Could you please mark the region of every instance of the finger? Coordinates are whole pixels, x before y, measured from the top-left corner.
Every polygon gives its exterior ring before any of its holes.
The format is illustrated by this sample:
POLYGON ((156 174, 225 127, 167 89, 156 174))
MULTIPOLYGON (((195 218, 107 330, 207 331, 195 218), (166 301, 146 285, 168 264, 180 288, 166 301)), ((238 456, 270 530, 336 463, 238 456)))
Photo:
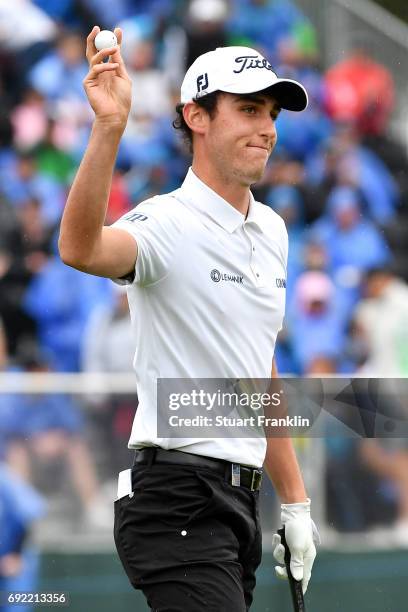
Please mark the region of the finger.
POLYGON ((91 59, 90 64, 92 66, 96 65, 102 62, 107 58, 111 56, 113 57, 117 48, 116 45, 115 47, 111 47, 103 49, 97 52, 96 53, 91 59))
POLYGON ((303 595, 306 593, 309 581, 304 578, 302 582, 302 589, 303 595))
POLYGON ((306 584, 310 581, 311 573, 312 569, 316 555, 316 550, 314 546, 308 550, 304 556, 303 561, 304 566, 303 571, 303 580, 306 584))
POLYGON ((123 31, 119 28, 115 28, 114 31, 118 41, 118 45, 114 48, 114 52, 111 57, 111 61, 119 63, 118 76, 126 78, 130 80, 127 72, 123 58, 121 54, 121 47, 123 36, 123 31))
POLYGON ((274 549, 273 554, 274 558, 281 564, 284 564, 285 560, 285 550, 284 545, 280 544, 274 549))
POLYGON ((98 26, 94 26, 87 38, 86 45, 86 58, 87 58, 89 63, 90 63, 92 58, 97 52, 97 50, 94 43, 96 36, 100 31, 100 27, 98 26))
POLYGON ((114 30, 114 35, 115 33, 118 42, 118 46, 121 46, 122 41, 123 33, 121 29, 122 28, 116 27, 114 30))
POLYGON ((290 566, 291 574, 295 580, 299 581, 303 579, 304 569, 303 554, 294 554, 292 553, 291 557, 290 566))
POLYGON ((88 74, 84 81, 85 84, 97 78, 100 74, 104 72, 117 70, 119 66, 118 65, 117 63, 107 63, 105 64, 99 64, 93 67, 88 74))
POLYGON ((288 578, 288 576, 286 568, 279 566, 275 566, 275 573, 278 578, 283 580, 287 580, 288 578))

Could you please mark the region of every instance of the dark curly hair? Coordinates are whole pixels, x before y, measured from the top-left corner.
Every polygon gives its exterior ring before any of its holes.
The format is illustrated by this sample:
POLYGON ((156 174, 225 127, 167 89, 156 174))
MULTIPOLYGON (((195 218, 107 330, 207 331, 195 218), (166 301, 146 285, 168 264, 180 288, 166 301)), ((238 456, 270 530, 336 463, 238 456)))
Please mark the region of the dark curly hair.
MULTIPOLYGON (((192 131, 185 121, 183 114, 184 103, 178 103, 175 109, 176 117, 172 123, 172 125, 177 131, 179 129, 184 142, 187 146, 190 153, 193 153, 193 136, 192 131)), ((220 91, 215 91, 201 98, 194 99, 195 103, 207 112, 211 119, 215 116, 216 112, 218 98, 221 93, 220 91)))

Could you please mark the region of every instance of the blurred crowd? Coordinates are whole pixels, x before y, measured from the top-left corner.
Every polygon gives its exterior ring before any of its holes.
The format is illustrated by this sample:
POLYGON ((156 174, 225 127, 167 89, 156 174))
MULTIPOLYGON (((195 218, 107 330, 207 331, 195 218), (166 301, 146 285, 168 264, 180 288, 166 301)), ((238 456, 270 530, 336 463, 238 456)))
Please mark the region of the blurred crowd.
MULTIPOLYGON (((363 34, 356 37, 354 46, 332 67, 323 70, 315 28, 292 0, 38 0, 0 1, 0 370, 77 372, 82 371, 131 372, 133 348, 125 293, 108 280, 83 274, 61 263, 57 250, 58 228, 67 193, 87 144, 93 116, 81 84, 88 70, 85 54, 86 36, 96 23, 103 29, 123 28, 123 56, 133 83, 132 111, 120 148, 110 194, 107 224, 150 196, 179 187, 191 160, 171 123, 184 71, 199 54, 219 46, 235 44, 258 48, 270 61, 279 76, 301 80, 309 94, 309 106, 304 113, 283 112, 277 121, 278 143, 262 181, 253 188, 256 197, 284 217, 289 235, 286 323, 277 343, 276 356, 280 372, 299 374, 364 373, 368 376, 408 376, 408 211, 408 164, 405 147, 390 138, 388 127, 396 99, 392 75, 369 56, 363 34)), ((28 481, 33 453, 41 461, 64 456, 73 485, 89 517, 98 524, 98 478, 83 436, 84 424, 77 406, 70 400, 41 399, 34 419, 30 396, 18 403, 3 396, 0 407, 1 429, 13 440, 11 464, 28 481), (17 443, 32 436, 31 449, 17 443)), ((408 508, 405 457, 399 470, 386 469, 384 450, 371 445, 364 450, 365 466, 387 481, 408 541, 408 508)), ((123 398, 106 407, 94 402, 94 410, 125 447, 134 409, 133 401, 123 398)), ((331 447, 331 472, 338 478, 350 453, 350 445, 331 447)), ((349 520, 346 510, 332 520, 345 530, 367 526, 349 520)), ((345 479, 346 495, 354 487, 345 479)))
MULTIPOLYGON (((86 36, 95 23, 108 30, 120 25, 124 31, 123 53, 133 84, 132 110, 119 152, 109 204, 108 224, 145 198, 177 188, 186 173, 190 159, 171 123, 183 72, 200 53, 220 45, 239 44, 256 47, 266 55, 280 76, 297 79, 306 85, 311 103, 304 113, 283 112, 277 121, 278 143, 262 182, 253 189, 257 198, 273 208, 285 219, 290 237, 286 325, 277 345, 279 371, 300 374, 319 372, 351 373, 364 367, 368 374, 408 374, 406 308, 408 293, 404 280, 408 271, 404 240, 408 233, 408 218, 404 209, 408 192, 407 161, 404 149, 389 138, 387 129, 395 98, 392 75, 367 55, 364 36, 360 34, 346 56, 327 70, 322 70, 316 33, 311 23, 293 2, 286 0, 122 0, 112 3, 90 0, 68 0, 56 3, 45 0, 20 0, 0 6, 0 309, 10 358, 16 360, 27 342, 37 343, 55 371, 78 371, 86 368, 85 356, 95 350, 87 345, 99 339, 88 332, 98 310, 105 310, 104 324, 115 326, 117 295, 109 280, 84 275, 61 264, 56 247, 58 226, 69 186, 85 148, 93 117, 81 83, 88 70, 84 54, 86 36), (385 325, 374 326, 371 318, 394 312, 385 325)), ((123 364, 111 364, 114 371, 123 368, 123 364)))

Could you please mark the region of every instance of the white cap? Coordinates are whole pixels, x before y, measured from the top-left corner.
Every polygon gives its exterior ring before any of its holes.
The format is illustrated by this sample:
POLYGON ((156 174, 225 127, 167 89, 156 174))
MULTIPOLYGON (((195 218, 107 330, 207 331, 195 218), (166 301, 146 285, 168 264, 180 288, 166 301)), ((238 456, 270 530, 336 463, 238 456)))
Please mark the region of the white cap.
POLYGON ((307 107, 308 99, 306 90, 299 82, 289 79, 282 79, 278 78, 269 62, 257 51, 247 47, 232 46, 216 48, 218 49, 203 54, 196 59, 187 71, 181 86, 181 103, 186 103, 216 91, 240 94, 260 92, 272 87, 274 96, 282 108, 294 111, 302 111, 307 107))

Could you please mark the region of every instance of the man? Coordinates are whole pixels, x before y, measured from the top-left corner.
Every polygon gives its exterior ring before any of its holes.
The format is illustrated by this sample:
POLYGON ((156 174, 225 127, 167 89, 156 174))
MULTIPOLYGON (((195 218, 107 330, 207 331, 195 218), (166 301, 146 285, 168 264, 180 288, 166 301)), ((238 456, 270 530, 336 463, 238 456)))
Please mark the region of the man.
MULTIPOLYGON (((91 67, 84 84, 95 118, 90 141, 70 193, 62 221, 59 248, 64 262, 81 270, 129 283, 128 296, 134 327, 136 351, 135 358, 139 403, 128 447, 137 449, 131 481, 120 480, 115 510, 115 540, 120 558, 134 588, 142 589, 151 608, 156 611, 249 610, 252 600, 256 569, 261 559, 261 539, 258 504, 260 469, 263 463, 282 501, 282 518, 292 556, 292 574, 307 587, 315 554, 310 507, 290 438, 158 438, 156 423, 156 380, 166 378, 267 378, 278 375, 273 360, 274 344, 283 319, 287 250, 287 234, 282 219, 269 208, 255 202, 249 186, 260 179, 276 141, 275 121, 281 107, 299 111, 307 106, 307 95, 300 83, 277 79, 268 62, 254 50, 228 46, 200 56, 187 72, 182 85, 178 124, 191 139, 194 162, 180 190, 150 199, 110 227, 103 227, 115 157, 130 109, 131 85, 118 47, 95 53, 96 26, 87 38, 87 56, 91 67)), ((283 563, 283 546, 274 534, 275 557, 283 563)), ((284 577, 285 568, 277 567, 277 574, 284 577)), ((115 29, 120 46, 122 31, 115 29)))
POLYGON ((405 281, 397 276, 392 269, 384 266, 369 269, 366 273, 364 281, 364 297, 357 306, 353 317, 359 339, 367 349, 367 359, 361 369, 365 376, 404 377, 408 376, 408 287, 405 281))

